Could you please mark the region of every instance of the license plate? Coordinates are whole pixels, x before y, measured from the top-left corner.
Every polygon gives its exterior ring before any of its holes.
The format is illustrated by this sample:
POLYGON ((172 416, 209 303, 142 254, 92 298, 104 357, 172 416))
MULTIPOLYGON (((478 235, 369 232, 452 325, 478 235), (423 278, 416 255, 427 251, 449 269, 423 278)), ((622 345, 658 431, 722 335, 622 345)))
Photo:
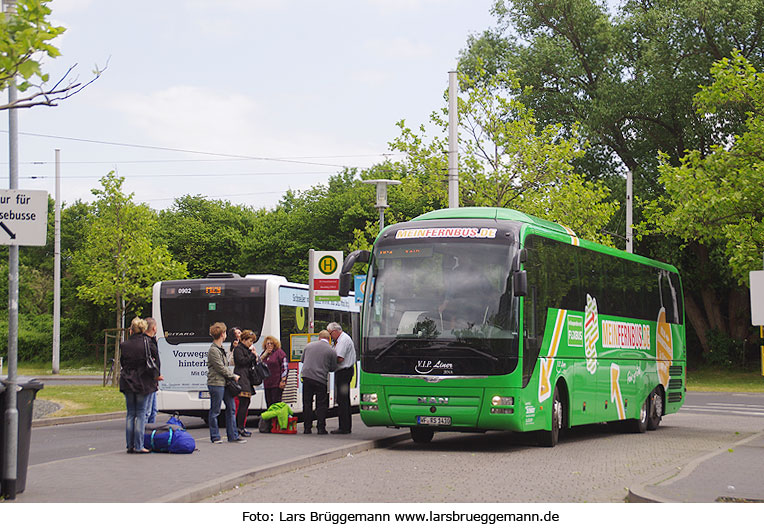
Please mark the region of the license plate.
POLYGON ((199 391, 199 399, 210 399, 210 395, 209 391, 199 391))
POLYGON ((444 425, 446 426, 451 425, 451 417, 422 416, 417 416, 417 425, 444 425))

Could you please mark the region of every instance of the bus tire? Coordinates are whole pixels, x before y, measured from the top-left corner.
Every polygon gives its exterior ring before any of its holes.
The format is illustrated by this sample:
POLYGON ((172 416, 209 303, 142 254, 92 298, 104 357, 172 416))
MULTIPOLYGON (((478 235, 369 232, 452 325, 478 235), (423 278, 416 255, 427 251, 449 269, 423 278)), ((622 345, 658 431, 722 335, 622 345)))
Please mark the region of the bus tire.
POLYGON ((651 395, 646 398, 641 407, 639 417, 636 419, 628 420, 629 430, 631 432, 638 433, 642 433, 646 432, 647 428, 651 402, 651 395))
POLYGON ((662 419, 664 409, 662 393, 656 388, 649 396, 650 404, 647 422, 647 429, 652 431, 657 429, 662 419))
POLYGON ((433 439, 434 433, 433 429, 429 428, 421 427, 410 427, 411 437, 414 442, 420 444, 429 443, 433 439))
POLYGON ((559 386, 556 386, 554 391, 552 405, 552 423, 550 432, 545 430, 538 431, 537 437, 539 444, 544 447, 553 447, 558 443, 560 432, 563 426, 564 410, 564 406, 560 396, 559 386))

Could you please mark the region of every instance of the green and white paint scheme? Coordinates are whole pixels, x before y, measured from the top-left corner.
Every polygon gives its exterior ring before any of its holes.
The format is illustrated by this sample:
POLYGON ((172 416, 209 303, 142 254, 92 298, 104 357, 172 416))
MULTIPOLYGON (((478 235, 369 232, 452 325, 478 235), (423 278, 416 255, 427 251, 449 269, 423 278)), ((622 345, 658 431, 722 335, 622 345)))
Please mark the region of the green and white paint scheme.
POLYGON ((441 209, 384 229, 375 242, 367 278, 361 325, 361 416, 365 424, 410 427, 415 442, 428 442, 436 431, 537 431, 542 445, 555 445, 560 431, 575 425, 621 421, 636 433, 657 428, 663 415, 678 411, 685 398, 685 336, 682 288, 677 270, 669 265, 584 240, 565 227, 509 209, 489 208, 441 209))

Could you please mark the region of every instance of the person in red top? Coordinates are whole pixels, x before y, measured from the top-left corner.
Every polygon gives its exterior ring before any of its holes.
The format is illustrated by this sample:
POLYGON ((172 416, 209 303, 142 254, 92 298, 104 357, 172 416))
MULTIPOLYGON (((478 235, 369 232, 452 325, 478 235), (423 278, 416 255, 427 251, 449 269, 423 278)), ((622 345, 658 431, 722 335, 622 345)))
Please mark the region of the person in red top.
POLYGON ((279 340, 272 336, 266 336, 263 342, 263 346, 264 350, 259 359, 265 363, 269 370, 270 376, 263 383, 265 391, 266 404, 268 408, 274 403, 281 402, 283 391, 286 385, 288 374, 288 363, 286 354, 281 348, 279 340))

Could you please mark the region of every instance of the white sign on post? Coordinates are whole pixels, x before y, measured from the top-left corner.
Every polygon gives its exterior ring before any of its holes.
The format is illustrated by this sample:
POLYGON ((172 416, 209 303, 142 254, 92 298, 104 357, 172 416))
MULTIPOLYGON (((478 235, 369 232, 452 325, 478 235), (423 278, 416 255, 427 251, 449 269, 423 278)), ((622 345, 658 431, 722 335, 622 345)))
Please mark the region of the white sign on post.
POLYGON ((14 190, 0 190, 0 244, 5 245, 34 246, 42 246, 46 244, 48 214, 48 192, 44 190, 14 190))
POLYGON ((313 267, 313 278, 314 283, 313 287, 316 301, 339 301, 339 280, 344 258, 342 251, 315 251, 315 255, 313 267))
POLYGON ((750 271, 750 285, 751 307, 752 325, 757 326, 764 326, 764 270, 762 271, 750 271))

